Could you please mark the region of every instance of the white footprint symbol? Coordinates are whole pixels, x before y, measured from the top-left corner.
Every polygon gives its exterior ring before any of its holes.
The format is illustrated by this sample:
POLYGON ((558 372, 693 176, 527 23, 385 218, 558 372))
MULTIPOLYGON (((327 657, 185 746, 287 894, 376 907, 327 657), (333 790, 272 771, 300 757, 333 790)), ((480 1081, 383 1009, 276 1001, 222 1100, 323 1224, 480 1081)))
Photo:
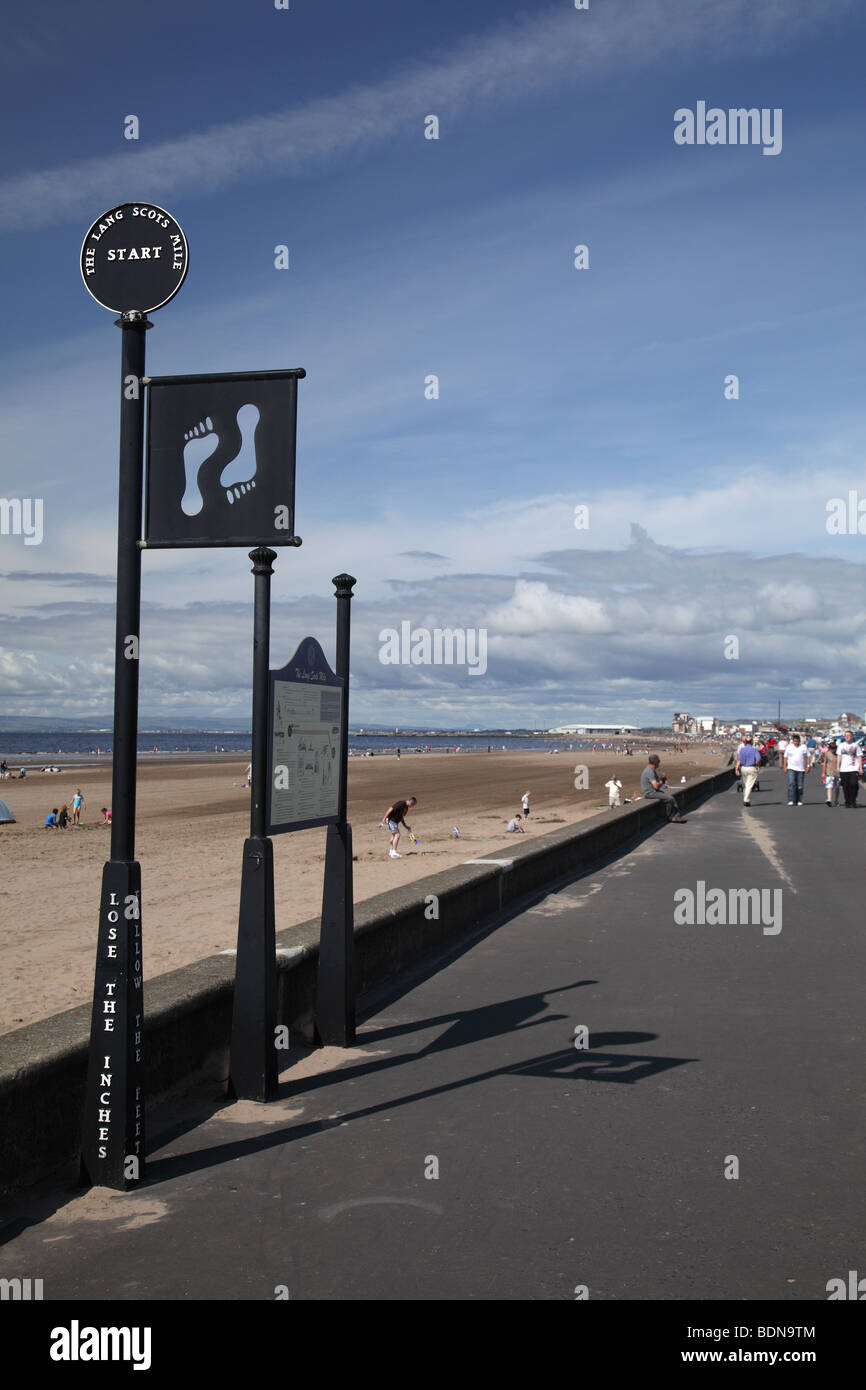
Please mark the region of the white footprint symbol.
POLYGON ((254 404, 246 404, 239 409, 237 415, 237 423, 241 433, 241 447, 238 455, 227 464, 220 474, 220 483, 226 490, 226 498, 230 504, 255 487, 255 476, 257 468, 254 440, 255 431, 260 417, 259 409, 254 404))
POLYGON ((189 516, 195 516, 202 510, 203 500, 197 482, 198 475, 201 467, 215 451, 219 443, 219 438, 214 431, 211 417, 207 418, 184 434, 184 463, 186 487, 181 504, 182 511, 189 516))

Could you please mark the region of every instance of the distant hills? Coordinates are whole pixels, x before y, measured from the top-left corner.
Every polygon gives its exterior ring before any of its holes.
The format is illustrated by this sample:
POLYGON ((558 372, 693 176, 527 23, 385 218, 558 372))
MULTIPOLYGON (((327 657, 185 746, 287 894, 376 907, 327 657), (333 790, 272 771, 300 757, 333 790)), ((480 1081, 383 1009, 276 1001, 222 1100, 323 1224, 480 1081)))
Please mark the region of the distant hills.
MULTIPOLYGON (((0 715, 0 732, 46 731, 59 732, 111 732, 113 725, 113 714, 74 719, 45 716, 41 717, 0 715)), ((248 732, 251 728, 250 719, 225 720, 218 722, 190 717, 182 721, 172 721, 158 715, 139 714, 139 732, 227 732, 229 727, 239 732, 248 732)))

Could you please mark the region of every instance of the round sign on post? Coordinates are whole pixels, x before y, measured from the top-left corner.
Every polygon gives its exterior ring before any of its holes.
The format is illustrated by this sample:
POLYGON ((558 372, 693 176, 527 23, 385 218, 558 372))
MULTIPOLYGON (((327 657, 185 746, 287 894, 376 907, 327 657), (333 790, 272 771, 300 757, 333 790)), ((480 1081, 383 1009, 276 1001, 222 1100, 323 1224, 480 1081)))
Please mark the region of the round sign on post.
POLYGON ((88 292, 104 307, 120 314, 139 312, 146 314, 163 306, 176 294, 185 279, 188 267, 188 245, 182 229, 175 219, 162 208, 146 203, 126 203, 113 208, 95 221, 85 236, 81 251, 81 273, 88 292))

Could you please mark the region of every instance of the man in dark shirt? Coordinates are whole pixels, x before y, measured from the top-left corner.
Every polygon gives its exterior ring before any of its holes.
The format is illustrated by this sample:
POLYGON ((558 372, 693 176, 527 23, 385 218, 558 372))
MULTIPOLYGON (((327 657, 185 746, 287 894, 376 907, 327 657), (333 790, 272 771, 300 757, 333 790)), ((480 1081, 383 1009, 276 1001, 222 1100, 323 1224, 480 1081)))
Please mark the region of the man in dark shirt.
POLYGON ((387 825, 391 835, 391 841, 389 857, 403 857, 398 854, 396 846, 400 838, 400 826, 403 825, 411 836, 411 828, 404 820, 405 812, 416 804, 416 797, 396 801, 386 812, 381 824, 387 825))
POLYGON ((658 799, 663 800, 669 823, 685 823, 686 818, 682 816, 675 798, 667 789, 667 778, 659 769, 660 760, 657 754, 651 754, 648 760, 648 764, 644 769, 641 775, 641 793, 647 799, 658 799))

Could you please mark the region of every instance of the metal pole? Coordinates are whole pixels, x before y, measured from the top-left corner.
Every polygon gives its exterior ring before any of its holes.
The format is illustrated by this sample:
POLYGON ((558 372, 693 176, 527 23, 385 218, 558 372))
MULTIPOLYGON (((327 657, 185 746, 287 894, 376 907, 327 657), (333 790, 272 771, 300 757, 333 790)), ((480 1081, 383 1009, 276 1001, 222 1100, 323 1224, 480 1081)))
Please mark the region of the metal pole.
POLYGON ((255 578, 250 836, 244 843, 231 1042, 230 1089, 236 1097, 268 1102, 276 1097, 278 1085, 275 1036, 277 987, 276 968, 273 844, 267 833, 267 791, 268 769, 270 585, 276 551, 260 546, 249 553, 255 578))
POLYGON ((138 543, 141 536, 144 428, 144 402, 141 381, 145 374, 145 332, 152 326, 141 313, 128 313, 116 322, 122 331, 121 400, 117 570, 114 721, 110 858, 115 861, 133 861, 135 850, 136 771, 139 669, 138 651, 140 620, 141 552, 138 543))
POLYGON ((269 761, 268 744, 268 711, 271 576, 277 553, 271 549, 263 546, 251 551, 249 557, 253 562, 254 592, 253 701, 252 716, 252 767, 250 833, 251 837, 264 837, 266 833, 267 782, 269 761))
POLYGON ((144 1175, 143 1017, 141 890, 140 866, 134 861, 140 617, 142 486, 143 481, 145 334, 151 326, 144 314, 134 311, 123 314, 116 324, 122 329, 114 716, 110 858, 103 870, 80 1170, 82 1182, 123 1190, 140 1183, 144 1175))
POLYGON ((336 674, 342 678, 342 719, 343 737, 340 754, 340 779, 337 822, 327 828, 326 849, 317 989, 316 1030, 322 1044, 349 1046, 355 1041, 355 961, 352 857, 352 833, 347 817, 348 737, 351 603, 355 578, 346 573, 333 578, 337 603, 336 674))

